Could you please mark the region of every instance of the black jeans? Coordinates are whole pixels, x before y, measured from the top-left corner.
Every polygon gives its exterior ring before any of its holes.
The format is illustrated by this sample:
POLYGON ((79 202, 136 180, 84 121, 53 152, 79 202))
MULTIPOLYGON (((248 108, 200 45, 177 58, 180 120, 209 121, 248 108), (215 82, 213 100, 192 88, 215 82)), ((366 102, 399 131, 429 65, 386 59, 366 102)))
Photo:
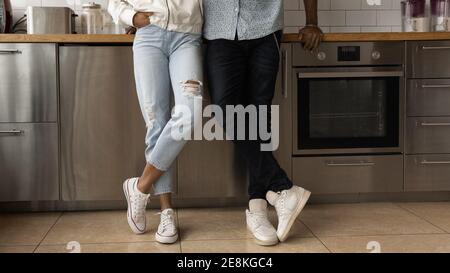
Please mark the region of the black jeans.
MULTIPOLYGON (((251 40, 212 40, 207 42, 206 64, 209 87, 212 103, 220 106, 225 111, 225 105, 244 105, 267 106, 269 110, 273 99, 280 58, 279 49, 282 32, 280 31, 259 39, 251 40)), ((271 152, 261 150, 261 141, 258 136, 258 140, 233 140, 240 155, 244 157, 248 167, 250 178, 248 193, 251 199, 265 199, 267 191, 271 190, 276 192, 292 188, 292 183, 281 168, 271 152)))

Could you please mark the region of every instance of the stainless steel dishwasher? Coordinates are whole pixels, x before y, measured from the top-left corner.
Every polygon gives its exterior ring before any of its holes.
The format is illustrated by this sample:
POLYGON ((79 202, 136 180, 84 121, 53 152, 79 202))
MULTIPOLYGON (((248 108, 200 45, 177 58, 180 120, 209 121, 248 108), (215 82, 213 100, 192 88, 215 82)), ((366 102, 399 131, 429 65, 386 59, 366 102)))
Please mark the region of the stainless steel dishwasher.
POLYGON ((63 45, 59 49, 60 63, 60 102, 61 124, 61 155, 62 199, 66 201, 88 201, 121 200, 123 196, 121 184, 126 178, 140 175, 145 163, 144 148, 145 125, 140 110, 135 90, 132 53, 131 46, 103 46, 63 45))

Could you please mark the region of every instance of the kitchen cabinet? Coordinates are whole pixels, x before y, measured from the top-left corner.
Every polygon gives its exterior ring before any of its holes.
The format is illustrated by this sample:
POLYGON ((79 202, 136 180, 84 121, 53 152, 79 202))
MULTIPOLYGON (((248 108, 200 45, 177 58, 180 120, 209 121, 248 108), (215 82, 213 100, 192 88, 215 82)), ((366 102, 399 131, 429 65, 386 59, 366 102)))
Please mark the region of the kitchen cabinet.
POLYGON ((450 154, 435 154, 433 155, 429 154, 427 155, 407 155, 405 162, 405 175, 407 183, 405 185, 406 191, 450 191, 450 154))
MULTIPOLYGON (((239 155, 231 141, 225 141, 217 140, 211 141, 203 140, 189 141, 178 158, 178 182, 179 196, 181 199, 204 198, 234 198, 245 201, 247 194, 248 177, 245 162, 239 155)), ((209 92, 205 87, 203 105, 204 107, 210 104, 209 92)), ((204 119, 204 123, 208 120, 209 119, 204 119)))
POLYGON ((0 84, 0 122, 57 122, 57 85, 56 44, 26 44, 22 43, 14 44, 0 44, 0 73, 1 77, 0 84))
POLYGON ((405 191, 450 191, 450 181, 449 177, 450 171, 450 143, 449 139, 450 129, 450 67, 448 63, 450 56, 450 41, 416 41, 407 43, 407 76, 406 130, 405 139, 406 146, 405 167, 405 191))
POLYGON ((140 110, 134 84, 132 46, 86 46, 82 45, 72 46, 68 45, 59 47, 60 67, 60 100, 61 122, 61 165, 62 199, 66 201, 86 201, 123 200, 122 182, 127 178, 139 176, 145 166, 144 149, 145 126, 140 110))
POLYGON ((293 171, 294 180, 302 186, 316 194, 331 194, 354 193, 380 193, 399 192, 403 191, 403 155, 388 155, 384 156, 357 156, 347 157, 343 156, 317 157, 295 157, 293 163, 296 167, 293 171))
POLYGON ((36 201, 59 200, 58 160, 58 129, 57 124, 47 123, 0 123, 0 201, 36 201))
POLYGON ((450 78, 450 68, 449 64, 450 56, 450 41, 416 41, 414 42, 407 42, 407 61, 408 59, 407 74, 408 78, 421 79, 425 79, 450 78))
POLYGON ((0 201, 46 201, 59 199, 58 145, 57 90, 57 71, 56 44, 50 44, 0 43, 0 74, 2 78, 0 82, 0 201))

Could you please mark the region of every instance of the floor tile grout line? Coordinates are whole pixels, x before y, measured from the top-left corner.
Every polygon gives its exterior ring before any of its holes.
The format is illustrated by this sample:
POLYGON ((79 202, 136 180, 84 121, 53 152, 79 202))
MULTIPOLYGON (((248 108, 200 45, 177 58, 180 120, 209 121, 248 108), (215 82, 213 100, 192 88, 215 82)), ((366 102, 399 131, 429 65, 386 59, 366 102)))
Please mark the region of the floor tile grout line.
POLYGON ((184 253, 182 251, 181 241, 182 243, 182 238, 181 227, 179 219, 179 212, 180 212, 178 208, 176 210, 177 224, 178 228, 179 236, 178 240, 180 253, 184 253))
POLYGON ((433 223, 425 218, 414 212, 414 211, 404 207, 399 204, 401 203, 394 203, 396 206, 402 209, 419 218, 433 226, 445 233, 448 234, 450 233, 448 232, 437 225, 433 223))
POLYGON ((444 233, 420 233, 418 234, 388 234, 366 235, 368 234, 360 235, 334 235, 336 236, 329 235, 321 236, 321 238, 349 238, 368 237, 386 237, 393 236, 398 237, 405 236, 447 236, 450 234, 444 233))
POLYGON ((330 252, 328 253, 333 253, 333 251, 327 247, 325 243, 317 236, 307 224, 300 220, 300 218, 296 219, 296 221, 297 221, 304 225, 314 237, 315 238, 330 252))
POLYGON ((59 221, 64 213, 65 212, 60 212, 60 213, 56 220, 47 231, 34 249, 32 253, 35 253, 41 244, 43 242, 50 232, 59 221))
POLYGON ((329 235, 318 235, 318 238, 337 238, 342 237, 367 237, 386 236, 417 236, 436 235, 449 235, 449 234, 444 232, 440 233, 432 232, 434 233, 394 233, 390 234, 386 233, 382 234, 349 234, 329 235))

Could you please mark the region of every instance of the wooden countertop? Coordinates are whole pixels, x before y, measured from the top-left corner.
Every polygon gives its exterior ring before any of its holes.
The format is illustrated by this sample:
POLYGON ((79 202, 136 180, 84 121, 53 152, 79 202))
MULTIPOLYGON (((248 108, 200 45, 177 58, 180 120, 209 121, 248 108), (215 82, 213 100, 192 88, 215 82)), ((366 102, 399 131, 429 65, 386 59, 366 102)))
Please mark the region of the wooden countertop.
MULTIPOLYGON (((16 34, 0 34, 0 43, 23 43, 27 42, 34 43, 133 43, 134 35, 115 35, 111 34, 95 35, 76 34, 60 35, 38 35, 16 34)), ((326 33, 323 40, 327 42, 378 41, 402 41, 425 40, 450 40, 450 32, 438 32, 416 33, 383 33, 326 33)), ((294 34, 284 34, 284 42, 298 42, 298 35, 294 34)))

